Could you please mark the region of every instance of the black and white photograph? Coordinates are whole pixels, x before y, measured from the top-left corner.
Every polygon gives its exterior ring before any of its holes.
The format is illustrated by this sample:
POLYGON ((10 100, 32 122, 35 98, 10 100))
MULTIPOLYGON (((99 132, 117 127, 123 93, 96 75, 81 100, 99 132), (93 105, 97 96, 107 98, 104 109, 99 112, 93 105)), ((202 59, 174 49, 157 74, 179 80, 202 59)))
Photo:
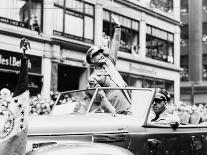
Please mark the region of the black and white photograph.
POLYGON ((207 0, 0 0, 0 155, 207 155, 207 0))

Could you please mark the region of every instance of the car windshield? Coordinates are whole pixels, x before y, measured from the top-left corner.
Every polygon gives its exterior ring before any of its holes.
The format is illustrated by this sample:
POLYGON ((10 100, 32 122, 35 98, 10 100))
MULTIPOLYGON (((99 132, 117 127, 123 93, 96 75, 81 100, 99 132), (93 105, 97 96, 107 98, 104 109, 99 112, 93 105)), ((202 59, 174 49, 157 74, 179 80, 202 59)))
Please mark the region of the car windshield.
POLYGON ((74 114, 85 114, 87 111, 89 107, 90 103, 95 91, 95 89, 89 89, 87 90, 80 90, 72 91, 62 92, 57 99, 57 100, 54 106, 51 114, 53 115, 57 115, 74 114))
POLYGON ((140 118, 144 116, 152 100, 153 94, 154 93, 152 89, 134 88, 108 88, 101 87, 103 88, 99 88, 86 90, 70 91, 61 93, 53 109, 52 114, 54 115, 75 114, 98 113, 111 113, 112 111, 118 114, 135 115, 140 118), (109 108, 112 107, 112 110, 109 108))

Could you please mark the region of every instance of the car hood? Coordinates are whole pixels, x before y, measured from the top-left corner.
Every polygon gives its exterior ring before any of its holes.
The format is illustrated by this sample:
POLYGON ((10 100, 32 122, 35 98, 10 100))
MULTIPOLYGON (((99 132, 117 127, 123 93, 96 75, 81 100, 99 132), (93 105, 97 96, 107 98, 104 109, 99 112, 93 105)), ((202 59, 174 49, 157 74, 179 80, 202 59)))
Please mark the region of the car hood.
POLYGON ((28 131, 28 135, 46 135, 51 134, 49 135, 70 134, 82 134, 89 133, 87 134, 94 133, 105 133, 124 132, 128 132, 127 123, 130 123, 131 117, 132 116, 121 115, 117 115, 113 116, 112 114, 103 114, 93 113, 95 114, 78 115, 74 115, 54 116, 50 115, 46 116, 29 116, 28 123, 29 130, 28 131))

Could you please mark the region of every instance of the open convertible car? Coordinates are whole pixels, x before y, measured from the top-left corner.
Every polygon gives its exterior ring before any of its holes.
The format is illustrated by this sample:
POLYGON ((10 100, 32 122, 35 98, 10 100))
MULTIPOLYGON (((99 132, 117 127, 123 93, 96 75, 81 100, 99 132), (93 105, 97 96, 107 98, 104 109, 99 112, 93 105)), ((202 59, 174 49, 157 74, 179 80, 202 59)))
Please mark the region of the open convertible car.
POLYGON ((162 155, 179 155, 202 154, 207 154, 207 126, 204 124, 199 124, 195 125, 189 124, 184 125, 180 124, 176 127, 169 124, 155 124, 149 123, 148 118, 155 93, 155 89, 139 88, 97 88, 94 89, 70 91, 61 93, 56 102, 50 114, 45 116, 31 116, 29 119, 29 125, 27 155, 51 155, 61 153, 61 155, 75 154, 88 155, 90 154, 103 155, 128 155, 132 154, 141 155, 152 155, 157 154, 162 155), (106 96, 115 91, 113 98, 109 99, 110 104, 115 105, 111 102, 120 102, 124 100, 119 100, 120 95, 127 91, 130 98, 130 109, 119 109, 112 113, 103 106, 102 99, 103 99, 99 92, 106 92, 106 96))

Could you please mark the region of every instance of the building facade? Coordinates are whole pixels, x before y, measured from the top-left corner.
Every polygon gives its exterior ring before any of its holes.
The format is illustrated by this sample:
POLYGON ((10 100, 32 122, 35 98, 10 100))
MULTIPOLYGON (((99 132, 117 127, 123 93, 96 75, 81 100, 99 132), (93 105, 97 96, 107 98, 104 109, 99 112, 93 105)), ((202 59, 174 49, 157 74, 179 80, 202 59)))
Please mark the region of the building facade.
POLYGON ((206 54, 207 45, 207 1, 203 0, 193 1, 195 0, 181 0, 181 19, 182 23, 181 34, 181 67, 183 68, 183 72, 181 76, 181 100, 185 102, 190 104, 201 103, 207 103, 207 95, 206 97, 207 91, 207 52, 206 54))
POLYGON ((164 88, 170 91, 176 104, 180 99, 180 16, 179 12, 180 8, 180 1, 176 0, 93 0, 55 0, 52 2, 51 0, 25 1, 13 0, 11 6, 6 5, 0 5, 3 8, 17 7, 14 12, 18 12, 18 17, 13 17, 11 13, 7 15, 2 12, 0 20, 1 40, 0 52, 5 54, 0 55, 0 65, 1 71, 5 76, 4 81, 12 88, 12 79, 8 81, 7 76, 11 71, 14 76, 17 68, 11 69, 9 65, 5 65, 7 60, 10 62, 11 57, 15 57, 11 54, 17 54, 18 44, 21 37, 27 37, 31 42, 32 50, 28 53, 31 58, 30 81, 30 87, 37 87, 32 90, 33 94, 40 93, 45 97, 49 97, 51 91, 62 91, 86 88, 87 79, 93 69, 86 63, 85 56, 87 49, 92 45, 104 46, 104 48, 108 48, 113 32, 113 24, 110 18, 112 14, 118 16, 122 27, 120 48, 118 55, 117 68, 122 75, 129 86, 142 87, 164 88))

